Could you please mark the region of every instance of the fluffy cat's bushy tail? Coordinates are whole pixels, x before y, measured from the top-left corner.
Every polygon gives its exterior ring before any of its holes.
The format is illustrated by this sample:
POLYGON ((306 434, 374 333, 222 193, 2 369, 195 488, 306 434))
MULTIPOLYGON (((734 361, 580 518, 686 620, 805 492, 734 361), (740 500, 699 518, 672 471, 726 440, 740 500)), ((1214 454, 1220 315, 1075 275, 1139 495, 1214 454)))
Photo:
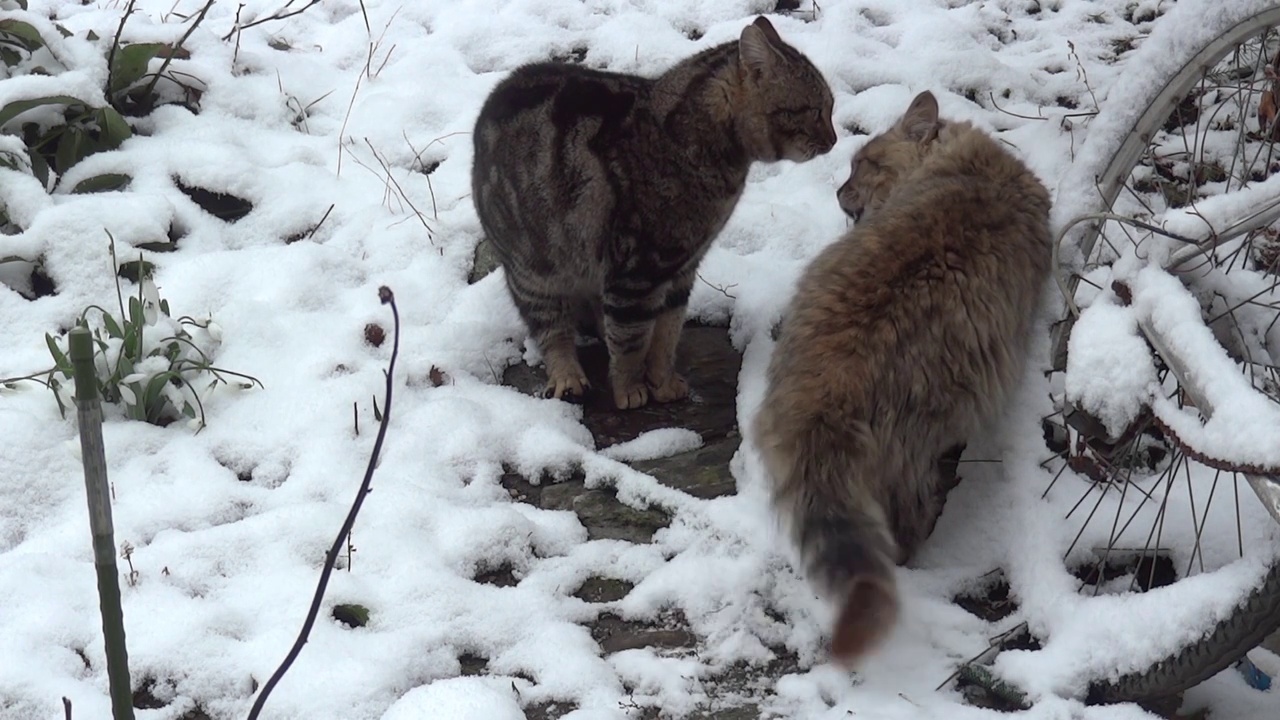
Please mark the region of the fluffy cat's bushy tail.
POLYGON ((897 619, 899 602, 894 573, 898 551, 882 507, 863 478, 852 477, 858 466, 839 454, 817 452, 795 458, 789 469, 790 477, 780 478, 778 504, 789 516, 791 529, 799 549, 807 578, 823 590, 836 603, 837 615, 831 639, 831 653, 836 660, 849 667, 887 638, 897 619))

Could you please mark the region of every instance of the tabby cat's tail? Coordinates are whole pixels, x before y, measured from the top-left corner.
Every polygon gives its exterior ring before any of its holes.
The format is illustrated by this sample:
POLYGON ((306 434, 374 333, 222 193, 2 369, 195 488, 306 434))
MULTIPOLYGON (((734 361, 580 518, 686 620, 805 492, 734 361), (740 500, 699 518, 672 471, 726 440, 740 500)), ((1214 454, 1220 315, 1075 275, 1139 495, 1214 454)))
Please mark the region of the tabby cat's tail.
POLYGON ((837 605, 837 617, 832 635, 831 650, 834 659, 849 667, 888 637, 898 616, 899 602, 894 573, 897 546, 891 535, 883 508, 860 479, 847 477, 851 468, 810 456, 797 462, 793 472, 805 476, 792 478, 784 485, 796 490, 790 510, 793 529, 809 581, 820 587, 837 605))

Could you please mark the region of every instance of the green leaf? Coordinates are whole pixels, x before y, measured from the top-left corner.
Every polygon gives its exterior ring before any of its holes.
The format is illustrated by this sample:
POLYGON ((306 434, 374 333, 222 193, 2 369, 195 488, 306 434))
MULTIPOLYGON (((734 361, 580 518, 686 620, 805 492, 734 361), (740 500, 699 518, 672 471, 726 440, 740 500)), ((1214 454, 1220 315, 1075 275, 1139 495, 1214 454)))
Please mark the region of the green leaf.
POLYGON ((168 301, 165 299, 160 299, 159 306, 162 313, 167 316, 171 316, 170 307, 168 301))
POLYGON ((65 38, 69 38, 73 36, 73 33, 64 26, 60 24, 55 23, 55 27, 61 35, 65 38))
POLYGON ((109 94, 113 96, 126 89, 145 75, 150 61, 166 46, 162 43, 137 43, 128 45, 117 47, 114 57, 113 65, 110 71, 110 84, 108 90, 109 94))
POLYGON ((98 124, 102 131, 101 141, 104 149, 114 149, 132 136, 132 130, 121 114, 110 106, 98 109, 97 114, 98 124))
POLYGON ((184 402, 182 410, 182 414, 186 417, 190 419, 196 419, 196 412, 192 405, 188 402, 184 402))
POLYGON ((115 338, 123 338, 124 334, 121 329, 117 321, 109 314, 103 312, 103 322, 110 337, 115 338))
POLYGON ((125 355, 121 355, 118 360, 116 370, 114 375, 117 379, 125 377, 134 373, 134 365, 131 359, 125 355))
POLYGON ((164 372, 150 379, 142 397, 142 403, 147 409, 147 416, 149 420, 158 419, 159 411, 163 407, 164 399, 162 392, 165 385, 174 374, 170 372, 164 372))
POLYGON ((9 103, 0 109, 0 129, 21 114, 38 107, 49 105, 70 105, 81 104, 80 100, 74 97, 66 95, 57 95, 14 101, 9 103))
POLYGON ((34 51, 46 45, 42 36, 38 30, 30 24, 13 18, 0 19, 0 31, 18 40, 23 47, 29 51, 34 51))
POLYGON ((66 407, 61 396, 57 391, 61 384, 53 377, 52 371, 48 380, 49 386, 54 395, 61 416, 64 420, 66 416, 66 407))
POLYGON ((71 190, 71 194, 83 194, 114 191, 126 188, 132 179, 128 174, 107 173, 85 179, 80 182, 71 190))
POLYGON ((366 607, 355 604, 338 604, 333 607, 332 614, 334 619, 350 627, 364 627, 369 623, 370 611, 366 607))
POLYGON ((100 39, 96 32, 92 30, 88 30, 86 35, 86 39, 91 42, 94 42, 100 39))
POLYGON ((123 365, 126 360, 130 361, 138 355, 134 346, 138 343, 139 329, 126 319, 123 326, 124 334, 122 341, 122 347, 120 351, 120 364, 123 365))
POLYGON ((6 46, 7 47, 0 47, 0 60, 7 66, 12 68, 22 62, 23 58, 18 52, 11 48, 6 46))
POLYGON ((144 313, 143 313, 140 299, 130 296, 128 306, 129 324, 139 331, 144 324, 144 313))
POLYGON ((155 268, 154 264, 144 260, 141 259, 120 263, 117 273, 120 277, 135 283, 141 282, 142 278, 152 277, 155 268))
POLYGON ((41 184, 42 188, 48 188, 50 170, 47 160, 42 153, 35 151, 31 151, 29 157, 31 164, 32 174, 41 184))
POLYGON ((46 333, 46 343, 54 360, 56 367, 68 378, 72 377, 73 373, 73 368, 72 364, 64 352, 58 346, 56 341, 50 334, 46 333))
POLYGON ((63 130, 55 151, 54 162, 55 168, 60 174, 65 172, 89 153, 89 139, 82 129, 72 126, 66 126, 63 130))

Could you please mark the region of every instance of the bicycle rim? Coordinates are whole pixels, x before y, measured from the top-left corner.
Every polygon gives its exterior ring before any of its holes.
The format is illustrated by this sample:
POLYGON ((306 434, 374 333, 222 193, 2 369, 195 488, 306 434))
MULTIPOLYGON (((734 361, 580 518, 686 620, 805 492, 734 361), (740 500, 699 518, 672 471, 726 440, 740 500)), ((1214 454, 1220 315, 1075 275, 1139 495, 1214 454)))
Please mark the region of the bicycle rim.
MULTIPOLYGON (((1068 283, 1071 297, 1083 304, 1111 292, 1110 266, 1120 258, 1168 256, 1201 302, 1204 320, 1256 389, 1280 405, 1280 194, 1280 7, 1271 7, 1238 22, 1195 54, 1172 79, 1158 89, 1097 180, 1105 212, 1140 223, 1110 219, 1095 222, 1074 234, 1084 262, 1068 283)), ((1150 413, 1139 414, 1119 435, 1110 435, 1089 415, 1066 406, 1056 429, 1064 462, 1084 483, 1067 516, 1080 527, 1068 557, 1093 556, 1081 567, 1082 590, 1094 593, 1149 589, 1229 561, 1223 549, 1234 541, 1240 554, 1245 550, 1239 510, 1242 474, 1206 467, 1195 452, 1171 440, 1150 413), (1169 544, 1190 543, 1170 552, 1169 544), (1210 535, 1217 547, 1206 550, 1210 535)), ((1265 581, 1201 638, 1145 669, 1092 683, 1089 699, 1102 702, 1151 700, 1175 694, 1221 671, 1280 626, 1280 568, 1273 564, 1265 581)), ((1162 390, 1177 399, 1187 393, 1165 363, 1159 370, 1162 390)), ((1065 368, 1067 322, 1055 340, 1055 370, 1065 368)), ((1253 501, 1246 486, 1244 504, 1253 501)))

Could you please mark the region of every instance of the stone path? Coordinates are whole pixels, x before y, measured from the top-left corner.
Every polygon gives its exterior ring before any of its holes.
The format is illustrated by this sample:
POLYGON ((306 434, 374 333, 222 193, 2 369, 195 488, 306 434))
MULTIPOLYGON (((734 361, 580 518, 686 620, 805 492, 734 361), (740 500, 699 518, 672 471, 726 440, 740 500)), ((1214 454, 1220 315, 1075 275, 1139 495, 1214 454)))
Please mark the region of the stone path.
MULTIPOLYGON (((601 448, 630 440, 653 429, 677 427, 696 431, 703 439, 701 448, 660 459, 632 462, 633 467, 654 477, 658 482, 696 497, 708 499, 737 493, 736 483, 728 466, 740 443, 736 403, 741 358, 730 343, 726 329, 689 324, 682 335, 678 364, 690 382, 692 396, 683 402, 617 411, 607 390, 607 350, 598 343, 579 348, 584 368, 594 388, 585 400, 583 422, 601 448)), ((581 477, 537 486, 515 473, 504 475, 503 483, 516 499, 547 509, 574 510, 592 539, 617 539, 638 543, 651 542, 656 531, 670 524, 670 516, 658 509, 636 509, 620 502, 611 488, 586 488, 581 477)), ((604 610, 588 626, 604 654, 645 647, 672 652, 693 652, 699 642, 679 612, 666 614, 656 622, 628 621, 604 610)), ((778 676, 798 670, 795 657, 781 657, 765 667, 734 666, 713 682, 707 692, 728 697, 762 693, 778 676)), ((621 600, 634 587, 629 582, 593 576, 574 595, 592 604, 621 600)), ((502 382, 529 394, 540 392, 546 381, 541 369, 519 364, 506 370, 502 382)), ((757 720, 761 711, 751 704, 692 713, 691 720, 757 720)), ((525 708, 529 720, 547 720, 565 715, 573 708, 562 703, 525 708)), ((634 708, 635 717, 650 720, 660 717, 660 708, 634 708)))
MULTIPOLYGON (((736 399, 740 357, 733 348, 724 328, 688 325, 682 335, 678 364, 685 372, 691 387, 691 398, 677 403, 651 404, 635 410, 617 411, 607 390, 607 352, 601 343, 579 348, 584 368, 593 387, 585 400, 583 422, 601 448, 634 439, 646 431, 663 428, 686 428, 698 433, 704 442, 701 448, 664 458, 631 463, 634 468, 651 475, 662 484, 705 499, 736 493, 736 484, 727 467, 741 440, 736 421, 736 399)), ((504 476, 504 483, 516 498, 547 509, 571 509, 577 512, 592 539, 607 538, 649 543, 655 531, 670 522, 663 512, 655 509, 639 510, 618 502, 609 488, 586 489, 580 478, 538 487, 517 475, 504 476)), ((540 392, 546 381, 541 369, 519 364, 504 372, 503 383, 530 394, 540 392)))

